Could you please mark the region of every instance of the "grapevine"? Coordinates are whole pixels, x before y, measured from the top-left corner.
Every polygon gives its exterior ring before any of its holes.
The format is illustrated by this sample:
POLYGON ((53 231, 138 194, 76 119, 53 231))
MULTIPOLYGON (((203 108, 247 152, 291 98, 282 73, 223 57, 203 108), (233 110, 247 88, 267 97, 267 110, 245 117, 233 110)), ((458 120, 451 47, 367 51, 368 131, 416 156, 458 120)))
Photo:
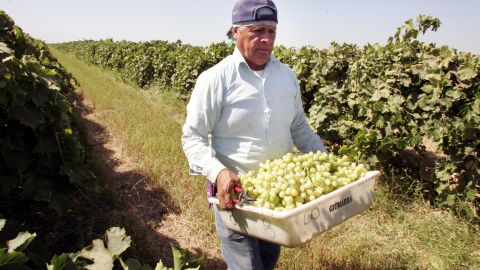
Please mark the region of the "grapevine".
MULTIPOLYGON (((332 152, 353 157, 377 170, 392 171, 401 176, 392 179, 406 186, 418 185, 427 199, 441 206, 453 206, 463 202, 471 204, 476 202, 480 213, 480 150, 480 104, 479 100, 480 72, 480 57, 467 52, 461 52, 447 46, 438 47, 418 40, 429 30, 436 31, 440 26, 440 19, 421 15, 415 20, 409 19, 383 44, 369 44, 362 47, 352 44, 339 44, 332 42, 330 48, 320 49, 310 46, 298 48, 289 48, 279 45, 274 50, 275 57, 293 69, 299 82, 302 99, 312 129, 318 133, 332 152)), ((143 87, 154 84, 166 89, 171 89, 181 97, 187 100, 198 75, 232 53, 233 45, 225 43, 213 44, 208 47, 198 47, 176 42, 153 41, 140 43, 87 40, 60 44, 59 48, 75 54, 85 61, 118 71, 124 79, 143 87)))

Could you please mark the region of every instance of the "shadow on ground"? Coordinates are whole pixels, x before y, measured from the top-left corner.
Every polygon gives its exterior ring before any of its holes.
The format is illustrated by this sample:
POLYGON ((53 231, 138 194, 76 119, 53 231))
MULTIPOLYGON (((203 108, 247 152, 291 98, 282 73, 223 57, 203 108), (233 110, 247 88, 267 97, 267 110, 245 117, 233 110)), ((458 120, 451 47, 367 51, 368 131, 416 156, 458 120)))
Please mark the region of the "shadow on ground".
MULTIPOLYGON (((105 188, 100 189, 93 193, 81 194, 76 202, 84 218, 82 222, 88 234, 102 233, 111 226, 123 227, 132 238, 132 245, 121 258, 134 257, 153 266, 160 260, 166 265, 172 267, 173 263, 171 244, 179 245, 177 241, 169 236, 158 233, 157 228, 161 227, 163 222, 168 214, 178 214, 182 211, 173 202, 168 191, 157 185, 152 177, 142 172, 137 164, 125 154, 120 143, 112 136, 98 118, 91 103, 81 95, 77 94, 76 98, 78 106, 76 113, 78 122, 82 131, 87 150, 86 157, 98 178, 104 182, 105 188)), ((223 261, 216 258, 205 257, 205 269, 225 269, 226 267, 223 261)), ((204 254, 201 249, 190 251, 190 258, 194 259, 204 254)))

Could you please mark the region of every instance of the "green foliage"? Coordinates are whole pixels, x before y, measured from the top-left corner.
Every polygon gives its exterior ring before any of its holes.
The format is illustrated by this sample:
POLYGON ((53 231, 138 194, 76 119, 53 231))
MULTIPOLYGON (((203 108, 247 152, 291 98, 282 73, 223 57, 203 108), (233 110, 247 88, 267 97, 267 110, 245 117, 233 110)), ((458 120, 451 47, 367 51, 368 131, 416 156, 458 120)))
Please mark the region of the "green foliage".
MULTIPOLYGON (((93 240, 91 245, 75 253, 56 255, 52 258, 50 263, 46 265, 46 269, 51 270, 78 270, 82 269, 101 270, 114 269, 117 261, 120 267, 125 270, 149 270, 153 269, 149 265, 140 263, 137 259, 131 258, 124 261, 120 255, 130 246, 131 240, 123 228, 113 227, 105 232, 105 240, 99 239, 93 240)), ((32 269, 26 264, 30 259, 28 253, 24 252, 37 235, 35 233, 21 232, 15 238, 0 244, 0 270, 27 270, 32 269)), ((162 260, 157 263, 155 270, 175 270, 204 269, 204 257, 202 256, 194 260, 190 261, 188 252, 175 245, 171 245, 174 259, 174 268, 169 268, 163 265, 162 260)), ((5 239, 3 229, 6 223, 6 219, 0 219, 0 239, 5 239)))
POLYGON ((109 40, 98 41, 88 40, 79 42, 71 42, 60 44, 59 48, 72 53, 84 61, 106 68, 119 71, 120 74, 124 81, 142 87, 146 87, 153 84, 158 84, 162 86, 174 89, 180 98, 187 99, 194 86, 196 79, 200 73, 217 63, 226 56, 232 53, 234 47, 226 43, 213 44, 205 48, 189 45, 185 45, 178 41, 173 43, 162 41, 156 41, 136 43, 124 41, 116 42, 109 40))
POLYGON ((370 159, 372 166, 379 162, 385 166, 392 166, 399 162, 401 155, 408 147, 412 148, 424 158, 427 156, 424 140, 426 138, 438 144, 437 155, 446 155, 438 160, 433 173, 421 180, 433 183, 435 199, 442 205, 452 206, 459 200, 473 202, 474 187, 479 178, 480 117, 479 112, 480 58, 469 53, 460 53, 455 50, 445 46, 438 48, 431 44, 425 44, 417 40, 418 35, 430 29, 435 30, 440 26, 440 20, 426 16, 419 16, 416 25, 410 20, 397 30, 386 46, 368 45, 357 52, 348 67, 345 79, 336 84, 333 82, 319 89, 314 98, 313 104, 309 112, 311 125, 328 140, 344 145, 341 150, 364 159, 370 159))
POLYGON ((70 206, 69 192, 74 190, 75 185, 86 185, 92 183, 96 179, 84 163, 84 151, 77 138, 72 119, 73 104, 70 97, 73 92, 72 78, 50 54, 45 44, 31 38, 15 25, 13 21, 4 12, 0 11, 0 153, 0 193, 2 197, 2 204, 14 205, 16 200, 30 200, 46 202, 59 213, 64 213, 70 206))
MULTIPOLYGON (((428 16, 419 16, 416 20, 410 19, 389 38, 386 45, 372 44, 359 48, 355 45, 332 43, 328 49, 321 50, 308 46, 298 49, 276 46, 274 53, 280 60, 293 68, 299 81, 305 109, 308 113, 310 124, 329 144, 332 150, 357 158, 374 166, 395 167, 412 166, 411 172, 424 183, 425 193, 440 205, 451 206, 461 201, 472 202, 475 196, 475 186, 480 175, 479 160, 480 134, 480 102, 479 87, 480 56, 459 52, 446 46, 440 47, 422 42, 417 39, 429 30, 436 31, 440 26, 440 19, 428 16), (425 145, 425 139, 437 144, 435 164, 425 169, 429 154, 425 145), (403 156, 409 148, 419 155, 420 163, 407 165, 403 156)), ((120 71, 124 79, 141 86, 157 83, 164 87, 174 89, 181 98, 188 98, 197 77, 201 72, 218 62, 232 51, 232 46, 223 43, 202 47, 157 41, 144 43, 105 41, 83 41, 60 44, 61 48, 73 53, 85 61, 120 71)))
POLYGON ((311 46, 302 47, 297 50, 293 48, 287 48, 280 46, 275 47, 274 53, 277 58, 292 68, 295 72, 299 81, 300 86, 304 103, 305 110, 308 111, 312 104, 315 94, 320 89, 328 85, 335 85, 335 87, 341 87, 345 81, 350 61, 357 53, 357 48, 355 45, 347 44, 340 45, 336 43, 332 43, 329 49, 325 50, 319 50, 311 46))
MULTIPOLYGON (((25 253, 23 252, 25 249, 36 236, 36 234, 31 234, 27 232, 21 232, 14 239, 8 240, 5 244, 0 242, 0 270, 31 269, 24 265, 29 259, 25 253)), ((0 234, 4 228, 6 223, 6 219, 0 219, 0 234)))
MULTIPOLYGON (((63 254, 59 256, 55 256, 47 267, 48 270, 67 269, 75 270, 80 269, 100 270, 115 269, 117 260, 120 267, 125 270, 149 270, 153 269, 148 264, 144 264, 133 258, 125 260, 120 256, 131 244, 131 240, 123 228, 113 227, 106 231, 105 240, 97 239, 92 241, 92 245, 85 248, 78 252, 69 254, 63 254)), ((203 269, 204 263, 204 257, 202 256, 192 261, 189 261, 189 255, 188 251, 184 250, 177 246, 172 244, 172 248, 174 263, 174 268, 167 268, 160 260, 156 265, 155 270, 180 270, 203 269)))

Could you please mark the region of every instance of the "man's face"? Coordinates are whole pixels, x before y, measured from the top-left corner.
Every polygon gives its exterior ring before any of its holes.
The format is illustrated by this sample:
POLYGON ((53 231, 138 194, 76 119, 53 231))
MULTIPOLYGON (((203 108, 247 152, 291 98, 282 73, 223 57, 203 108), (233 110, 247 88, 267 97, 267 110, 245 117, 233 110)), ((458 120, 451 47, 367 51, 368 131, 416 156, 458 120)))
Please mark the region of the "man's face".
POLYGON ((236 41, 236 45, 237 47, 244 57, 246 61, 253 70, 260 70, 264 68, 273 50, 276 34, 276 26, 264 24, 257 25, 236 27, 231 30, 236 41))

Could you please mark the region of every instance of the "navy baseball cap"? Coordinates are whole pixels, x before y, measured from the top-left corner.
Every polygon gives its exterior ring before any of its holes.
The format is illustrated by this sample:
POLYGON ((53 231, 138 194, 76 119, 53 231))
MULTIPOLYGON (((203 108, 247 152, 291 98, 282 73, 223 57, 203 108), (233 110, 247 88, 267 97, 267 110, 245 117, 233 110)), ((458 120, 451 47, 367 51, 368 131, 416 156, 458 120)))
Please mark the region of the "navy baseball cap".
POLYGON ((252 22, 252 23, 256 22, 267 21, 278 23, 276 6, 273 1, 269 0, 238 0, 235 5, 232 12, 232 25, 252 22))

